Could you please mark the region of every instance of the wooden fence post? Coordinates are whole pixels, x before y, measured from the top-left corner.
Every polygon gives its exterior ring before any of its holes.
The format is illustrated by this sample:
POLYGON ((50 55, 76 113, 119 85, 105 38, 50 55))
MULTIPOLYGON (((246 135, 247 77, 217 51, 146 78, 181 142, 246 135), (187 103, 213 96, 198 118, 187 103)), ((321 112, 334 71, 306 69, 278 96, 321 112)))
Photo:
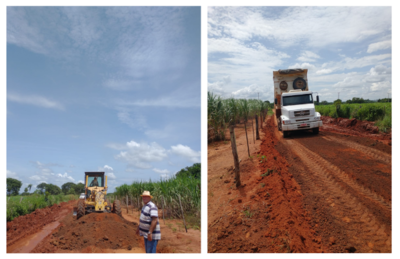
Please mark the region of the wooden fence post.
POLYGON ((21 195, 20 202, 19 202, 20 204, 23 198, 21 195))
POLYGON ((187 232, 187 229, 184 216, 183 209, 181 202, 180 196, 178 195, 180 205, 183 219, 186 232, 187 232))
POLYGON ((241 185, 240 181, 240 177, 239 162, 237 150, 236 144, 236 140, 234 130, 234 125, 230 126, 230 134, 232 151, 234 160, 235 172, 236 187, 238 187, 241 185))
POLYGON ((255 116, 256 122, 256 139, 259 140, 260 139, 259 134, 258 120, 258 116, 257 115, 255 116))
POLYGON ((128 213, 128 195, 126 195, 126 205, 127 215, 128 213))
POLYGON ((162 213, 164 224, 165 225, 164 211, 164 201, 163 196, 161 196, 162 202, 162 213))
POLYGON ((253 120, 251 120, 252 122, 253 138, 253 144, 255 144, 255 139, 254 135, 255 135, 254 131, 253 120))

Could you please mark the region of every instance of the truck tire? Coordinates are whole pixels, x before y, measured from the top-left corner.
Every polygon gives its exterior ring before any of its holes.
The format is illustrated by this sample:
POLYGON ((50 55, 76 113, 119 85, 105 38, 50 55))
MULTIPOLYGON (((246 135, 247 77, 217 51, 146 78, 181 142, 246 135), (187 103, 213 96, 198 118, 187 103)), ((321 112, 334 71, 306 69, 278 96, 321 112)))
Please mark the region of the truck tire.
POLYGON ((113 205, 113 207, 112 212, 122 217, 120 202, 119 200, 114 200, 113 205))
POLYGON ((288 137, 288 131, 283 131, 283 137, 286 138, 288 137))
POLYGON ((314 134, 318 134, 319 132, 319 127, 315 128, 312 129, 313 133, 314 134))
POLYGON ((307 86, 307 84, 305 80, 303 78, 300 77, 296 78, 293 82, 293 87, 294 89, 298 89, 305 90, 307 86), (302 87, 299 87, 298 85, 298 82, 302 84, 299 84, 300 85, 302 85, 302 87))
POLYGON ((78 200, 77 213, 77 219, 78 219, 84 216, 85 214, 85 201, 84 199, 80 199, 78 200))

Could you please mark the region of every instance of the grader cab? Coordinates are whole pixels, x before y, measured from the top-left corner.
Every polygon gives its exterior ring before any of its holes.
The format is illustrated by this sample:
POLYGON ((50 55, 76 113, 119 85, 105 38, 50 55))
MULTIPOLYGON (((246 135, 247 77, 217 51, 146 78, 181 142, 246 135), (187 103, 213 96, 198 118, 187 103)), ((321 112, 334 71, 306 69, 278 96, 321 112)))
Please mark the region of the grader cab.
POLYGON ((104 172, 85 172, 85 193, 82 193, 78 201, 77 207, 74 208, 74 214, 78 219, 86 214, 94 212, 104 212, 108 213, 112 212, 117 214, 117 215, 121 216, 121 208, 119 200, 114 200, 112 207, 108 199, 105 198, 107 193, 108 186, 107 185, 107 177, 104 172))

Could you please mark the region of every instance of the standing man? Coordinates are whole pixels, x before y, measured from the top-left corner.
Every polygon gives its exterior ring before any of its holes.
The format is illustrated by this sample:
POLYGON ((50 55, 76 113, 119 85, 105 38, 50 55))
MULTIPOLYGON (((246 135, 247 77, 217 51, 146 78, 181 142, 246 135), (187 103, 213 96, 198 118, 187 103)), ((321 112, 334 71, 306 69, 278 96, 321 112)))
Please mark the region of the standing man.
POLYGON ((149 191, 144 191, 142 195, 141 195, 144 205, 141 211, 140 222, 137 230, 137 234, 144 237, 144 240, 146 253, 156 253, 156 247, 158 242, 161 238, 160 226, 158 220, 158 209, 155 204, 151 202, 152 197, 149 191))

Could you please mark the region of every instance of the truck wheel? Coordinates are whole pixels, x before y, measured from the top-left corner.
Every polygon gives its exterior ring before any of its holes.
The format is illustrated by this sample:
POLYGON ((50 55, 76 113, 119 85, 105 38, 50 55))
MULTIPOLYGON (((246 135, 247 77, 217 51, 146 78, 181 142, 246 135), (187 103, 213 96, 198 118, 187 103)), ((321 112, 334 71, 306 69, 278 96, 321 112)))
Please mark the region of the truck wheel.
POLYGON ((85 200, 83 199, 79 199, 77 209, 77 219, 78 219, 85 215, 85 200))
POLYGON ((312 129, 313 133, 314 134, 318 134, 319 132, 319 127, 315 128, 312 129))
POLYGON ((281 120, 279 117, 278 124, 278 130, 281 131, 282 131, 282 125, 281 120))
POLYGON ((122 217, 120 202, 119 200, 114 200, 113 207, 113 208, 112 212, 122 217))
POLYGON ((283 131, 283 137, 286 138, 288 137, 288 131, 283 131))

